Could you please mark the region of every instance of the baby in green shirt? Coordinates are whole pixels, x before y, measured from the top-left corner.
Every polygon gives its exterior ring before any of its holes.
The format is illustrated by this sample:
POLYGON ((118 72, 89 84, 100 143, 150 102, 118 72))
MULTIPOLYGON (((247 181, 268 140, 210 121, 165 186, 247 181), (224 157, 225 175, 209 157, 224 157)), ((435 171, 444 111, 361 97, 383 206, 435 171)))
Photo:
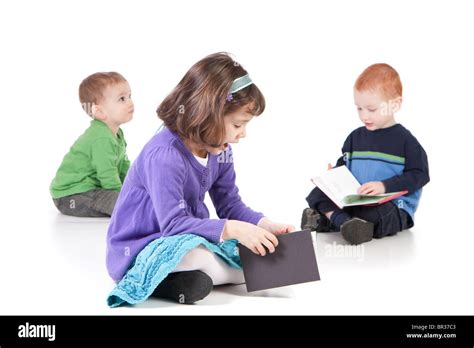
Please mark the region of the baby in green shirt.
POLYGON ((132 120, 134 109, 130 87, 126 79, 117 72, 102 72, 91 75, 82 81, 79 88, 80 101, 85 112, 93 119, 89 127, 75 142, 65 156, 50 186, 50 192, 54 202, 59 211, 66 215, 85 217, 102 217, 111 215, 130 164, 126 154, 126 143, 120 125, 132 120))

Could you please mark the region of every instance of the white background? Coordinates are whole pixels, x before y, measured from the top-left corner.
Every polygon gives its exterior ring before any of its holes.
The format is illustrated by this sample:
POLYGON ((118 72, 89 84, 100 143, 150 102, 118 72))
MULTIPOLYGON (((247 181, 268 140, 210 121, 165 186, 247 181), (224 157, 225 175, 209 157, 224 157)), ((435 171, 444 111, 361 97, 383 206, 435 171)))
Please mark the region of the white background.
POLYGON ((0 173, 2 182, 0 232, 0 314, 276 314, 474 314, 473 247, 472 180, 473 86, 474 68, 472 6, 468 1, 125 1, 80 1, 1 1, 0 6, 0 78, 2 167, 0 173), (234 147, 238 184, 245 203, 276 220, 298 225, 307 194, 313 186, 308 180, 338 158, 343 141, 352 129, 360 126, 352 96, 352 84, 366 66, 386 61, 399 71, 404 85, 404 105, 396 118, 420 140, 429 156, 431 181, 424 190, 414 229, 364 245, 362 258, 334 254, 344 242, 338 234, 318 235, 315 242, 322 281, 247 295, 242 287, 219 288, 197 306, 180 306, 152 299, 138 306, 108 310, 105 300, 113 285, 105 270, 105 237, 108 219, 77 219, 60 215, 54 208, 48 192, 49 184, 69 147, 90 123, 78 101, 78 85, 85 76, 98 71, 119 71, 130 81, 135 105, 135 118, 123 127, 132 161, 161 124, 154 113, 161 100, 171 91, 191 65, 208 54, 220 51, 232 52, 266 96, 267 110, 248 125, 247 137, 234 147))

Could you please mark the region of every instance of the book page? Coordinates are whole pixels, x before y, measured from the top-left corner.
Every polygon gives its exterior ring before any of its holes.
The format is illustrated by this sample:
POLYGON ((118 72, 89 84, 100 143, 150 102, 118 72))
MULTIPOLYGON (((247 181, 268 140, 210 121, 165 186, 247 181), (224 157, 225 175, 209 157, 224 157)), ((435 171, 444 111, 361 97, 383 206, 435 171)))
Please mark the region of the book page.
POLYGON ((373 196, 367 195, 357 195, 359 194, 346 196, 343 200, 345 206, 356 205, 374 204, 377 203, 383 199, 384 199, 393 195, 392 193, 388 193, 386 194, 382 194, 373 196))
POLYGON ((319 187, 324 193, 340 207, 344 205, 343 201, 345 196, 357 194, 357 189, 361 186, 346 166, 341 166, 325 172, 321 175, 312 179, 313 183, 319 187))
POLYGON ((401 191, 399 192, 395 192, 376 195, 372 196, 368 195, 350 195, 345 197, 343 200, 344 207, 345 206, 363 205, 378 204, 383 203, 399 197, 408 193, 408 191, 401 191))

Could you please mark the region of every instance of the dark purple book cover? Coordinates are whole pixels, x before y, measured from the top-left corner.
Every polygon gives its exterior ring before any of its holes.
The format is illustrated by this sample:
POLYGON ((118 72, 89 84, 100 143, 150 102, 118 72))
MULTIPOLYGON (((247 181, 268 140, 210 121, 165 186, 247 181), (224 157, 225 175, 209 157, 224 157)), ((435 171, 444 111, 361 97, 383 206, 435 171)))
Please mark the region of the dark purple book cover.
POLYGON ((239 245, 239 251, 248 292, 273 288, 302 283, 320 280, 311 234, 310 230, 305 230, 278 236, 279 244, 274 253, 268 253, 264 256, 255 254, 243 245, 239 245))

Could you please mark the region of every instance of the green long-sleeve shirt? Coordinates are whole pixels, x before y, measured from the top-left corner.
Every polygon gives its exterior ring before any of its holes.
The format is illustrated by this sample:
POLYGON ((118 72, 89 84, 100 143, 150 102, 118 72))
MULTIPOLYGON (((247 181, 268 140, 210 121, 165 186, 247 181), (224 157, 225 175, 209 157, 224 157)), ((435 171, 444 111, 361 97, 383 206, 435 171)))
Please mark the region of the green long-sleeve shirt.
POLYGON ((123 131, 119 128, 116 137, 106 124, 98 120, 92 120, 90 126, 76 141, 65 156, 50 186, 50 191, 53 198, 59 198, 100 188, 111 190, 120 191, 124 180, 130 165, 129 161, 126 154, 126 143, 124 138, 123 131))

